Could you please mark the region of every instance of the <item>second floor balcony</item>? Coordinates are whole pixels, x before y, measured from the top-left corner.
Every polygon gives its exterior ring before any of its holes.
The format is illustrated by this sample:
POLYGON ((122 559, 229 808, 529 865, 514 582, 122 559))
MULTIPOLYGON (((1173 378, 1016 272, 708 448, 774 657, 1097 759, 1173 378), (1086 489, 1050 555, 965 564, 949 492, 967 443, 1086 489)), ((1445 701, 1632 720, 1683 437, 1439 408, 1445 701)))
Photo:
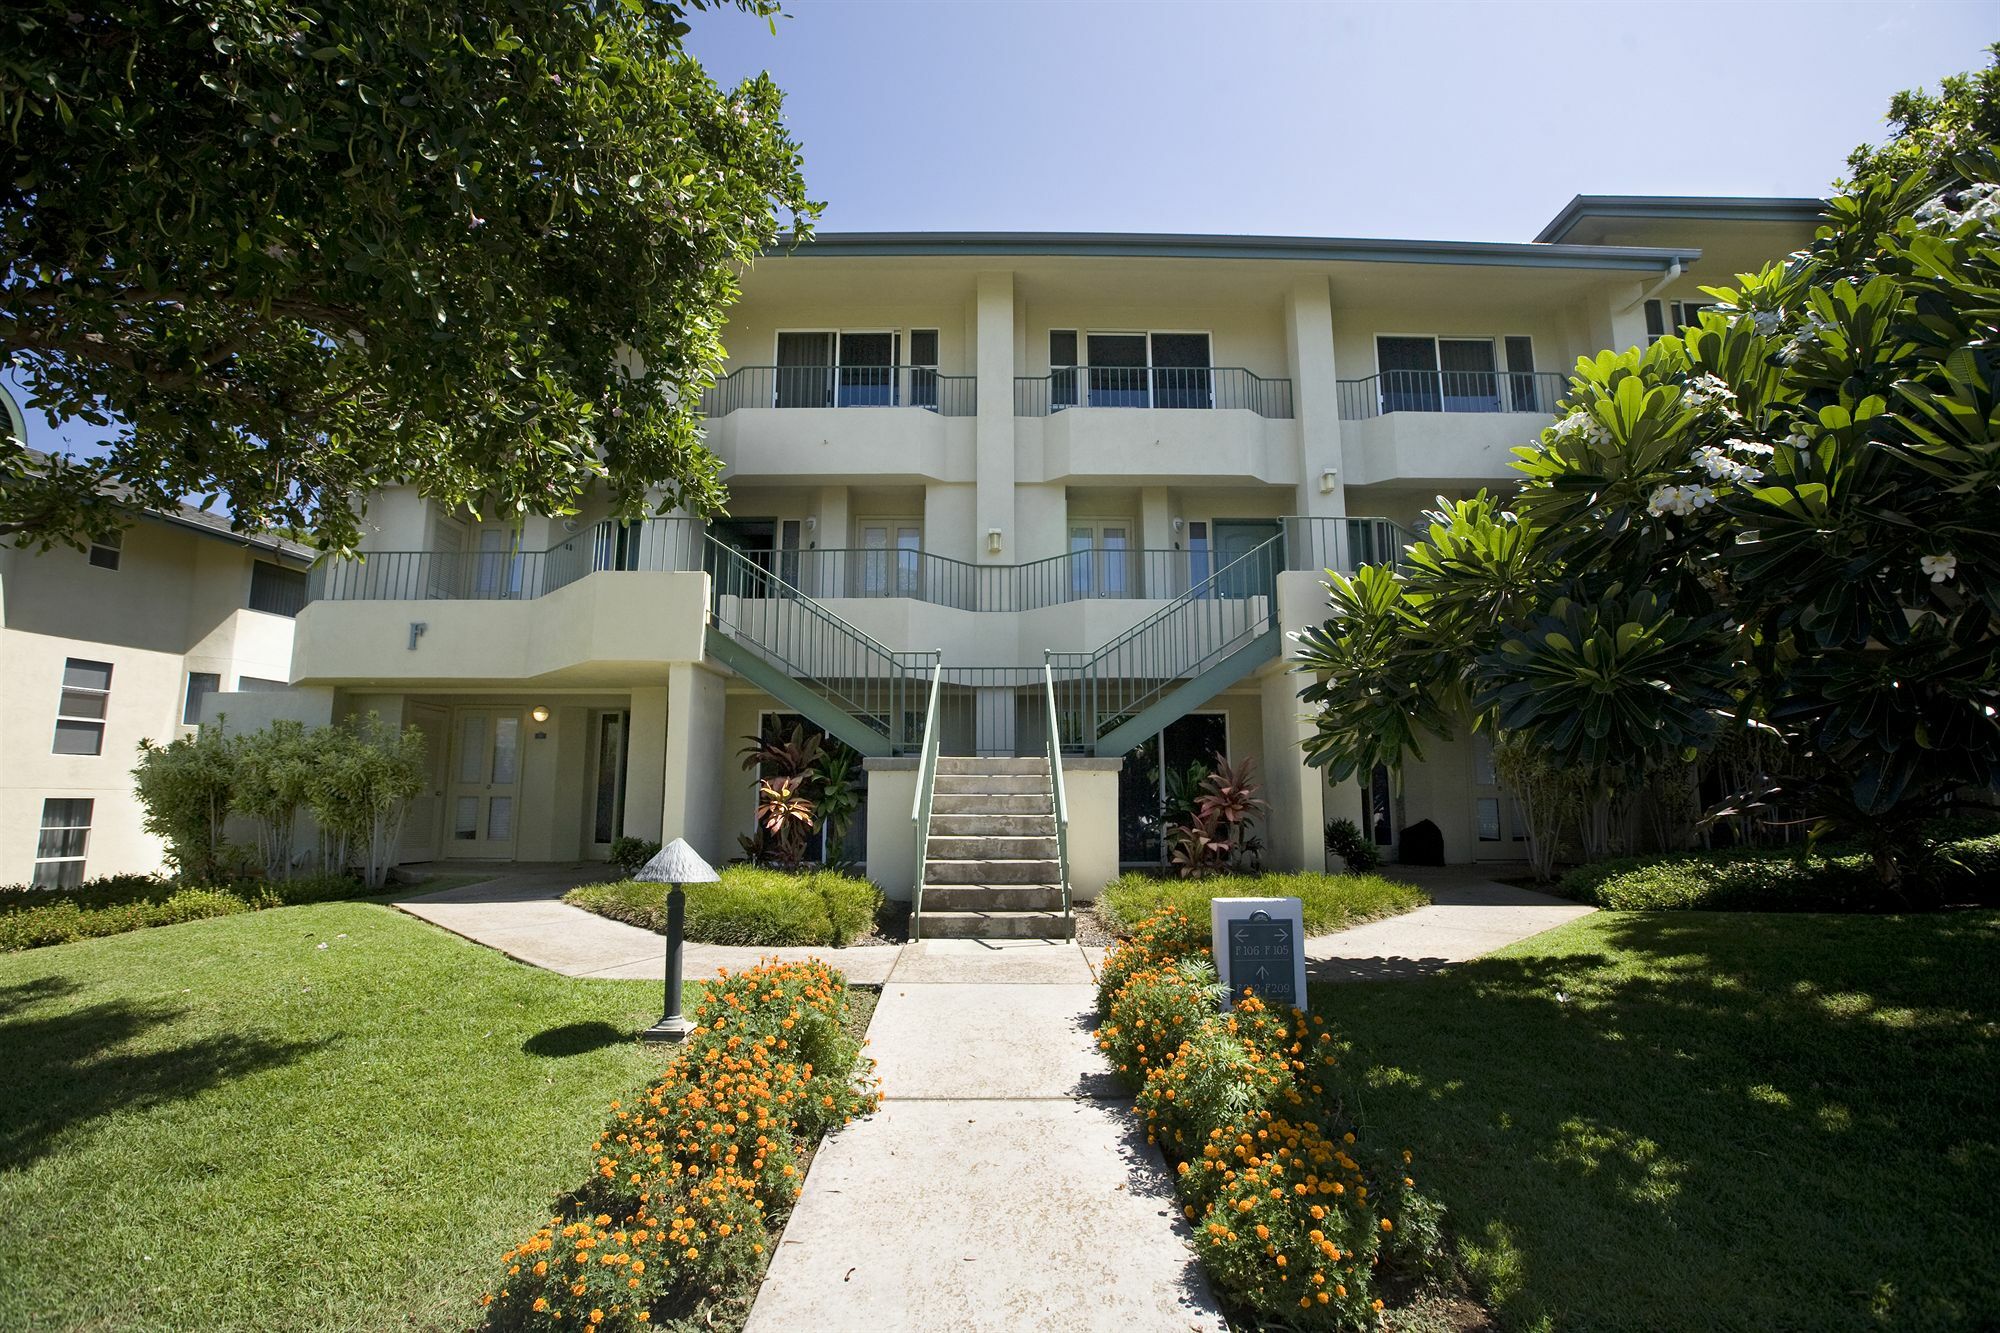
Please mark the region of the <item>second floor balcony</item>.
POLYGON ((1043 376, 1016 377, 1014 391, 1016 416, 1045 417, 1077 407, 1217 411, 1244 410, 1269 419, 1290 420, 1294 415, 1292 382, 1288 379, 1262 377, 1242 367, 1084 366, 1058 368, 1043 376))
POLYGON ((908 408, 950 417, 970 417, 977 411, 976 376, 942 374, 936 366, 904 365, 772 365, 738 367, 702 394, 702 415, 714 420, 744 409, 908 408))
POLYGON ((1474 371, 1388 370, 1366 378, 1338 381, 1338 412, 1342 420, 1362 420, 1395 413, 1554 414, 1567 382, 1566 375, 1550 372, 1479 370, 1474 371))

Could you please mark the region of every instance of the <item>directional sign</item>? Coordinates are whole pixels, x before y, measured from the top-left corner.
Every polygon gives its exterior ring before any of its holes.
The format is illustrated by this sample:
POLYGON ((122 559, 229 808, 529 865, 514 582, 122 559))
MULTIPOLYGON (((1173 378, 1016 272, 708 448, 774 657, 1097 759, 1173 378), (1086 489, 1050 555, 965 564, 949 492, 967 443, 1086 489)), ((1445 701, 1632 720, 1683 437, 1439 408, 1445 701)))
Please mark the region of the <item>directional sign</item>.
POLYGON ((1302 905, 1296 897, 1261 899, 1216 899, 1212 904, 1213 947, 1219 975, 1227 991, 1227 1004, 1232 1005, 1250 991, 1275 1008, 1306 1007, 1302 918, 1302 905))

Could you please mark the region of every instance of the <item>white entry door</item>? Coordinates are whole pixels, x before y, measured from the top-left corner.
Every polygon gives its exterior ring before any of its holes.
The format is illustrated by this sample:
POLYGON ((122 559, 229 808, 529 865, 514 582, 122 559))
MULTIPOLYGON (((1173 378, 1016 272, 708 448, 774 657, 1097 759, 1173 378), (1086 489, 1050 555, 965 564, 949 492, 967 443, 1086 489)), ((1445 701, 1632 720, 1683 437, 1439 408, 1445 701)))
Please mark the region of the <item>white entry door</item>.
POLYGON ((409 805, 398 854, 401 862, 423 862, 437 859, 439 853, 440 825, 451 768, 449 711, 443 707, 413 703, 408 710, 408 721, 423 733, 425 744, 423 788, 409 805))
POLYGON ((514 854, 523 725, 520 713, 509 709, 459 708, 454 715, 452 771, 447 816, 447 839, 451 856, 473 858, 511 858, 514 854))

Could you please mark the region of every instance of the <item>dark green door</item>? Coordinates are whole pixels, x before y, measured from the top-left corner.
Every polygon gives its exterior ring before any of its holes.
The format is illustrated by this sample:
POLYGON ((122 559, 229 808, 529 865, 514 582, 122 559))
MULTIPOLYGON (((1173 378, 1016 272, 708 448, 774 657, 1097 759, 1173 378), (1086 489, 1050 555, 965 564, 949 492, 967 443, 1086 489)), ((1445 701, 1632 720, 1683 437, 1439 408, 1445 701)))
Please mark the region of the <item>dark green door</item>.
POLYGON ((1282 560, 1275 547, 1264 546, 1280 533, 1280 524, 1274 520, 1216 520, 1213 525, 1216 555, 1218 595, 1229 599, 1275 594, 1275 574, 1282 566, 1282 560))

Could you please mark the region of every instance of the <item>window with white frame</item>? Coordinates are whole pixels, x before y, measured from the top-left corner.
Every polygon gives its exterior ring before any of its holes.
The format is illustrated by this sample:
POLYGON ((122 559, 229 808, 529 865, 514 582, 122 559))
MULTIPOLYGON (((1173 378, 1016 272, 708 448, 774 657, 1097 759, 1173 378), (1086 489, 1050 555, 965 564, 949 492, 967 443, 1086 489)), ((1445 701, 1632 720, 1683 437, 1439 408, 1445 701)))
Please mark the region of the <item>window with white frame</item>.
POLYGON ((113 666, 109 663, 72 658, 66 660, 52 750, 54 754, 77 755, 101 755, 113 666))
POLYGON ((215 672, 192 672, 188 674, 187 686, 184 700, 183 725, 198 726, 202 720, 202 711, 206 698, 220 689, 220 674, 215 672))
POLYGON ((45 798, 32 877, 32 884, 38 888, 73 888, 82 884, 94 802, 87 798, 45 798))
POLYGON ((1715 303, 1676 300, 1670 301, 1652 299, 1645 302, 1645 312, 1648 346, 1669 334, 1679 335, 1688 327, 1698 327, 1700 314, 1715 303))
POLYGON ((1069 526, 1071 596, 1076 597, 1099 597, 1120 598, 1137 596, 1136 555, 1132 538, 1137 525, 1127 520, 1073 519, 1069 526))
POLYGON ((122 532, 114 531, 91 540, 88 553, 88 563, 94 567, 115 571, 119 569, 122 552, 122 532))

